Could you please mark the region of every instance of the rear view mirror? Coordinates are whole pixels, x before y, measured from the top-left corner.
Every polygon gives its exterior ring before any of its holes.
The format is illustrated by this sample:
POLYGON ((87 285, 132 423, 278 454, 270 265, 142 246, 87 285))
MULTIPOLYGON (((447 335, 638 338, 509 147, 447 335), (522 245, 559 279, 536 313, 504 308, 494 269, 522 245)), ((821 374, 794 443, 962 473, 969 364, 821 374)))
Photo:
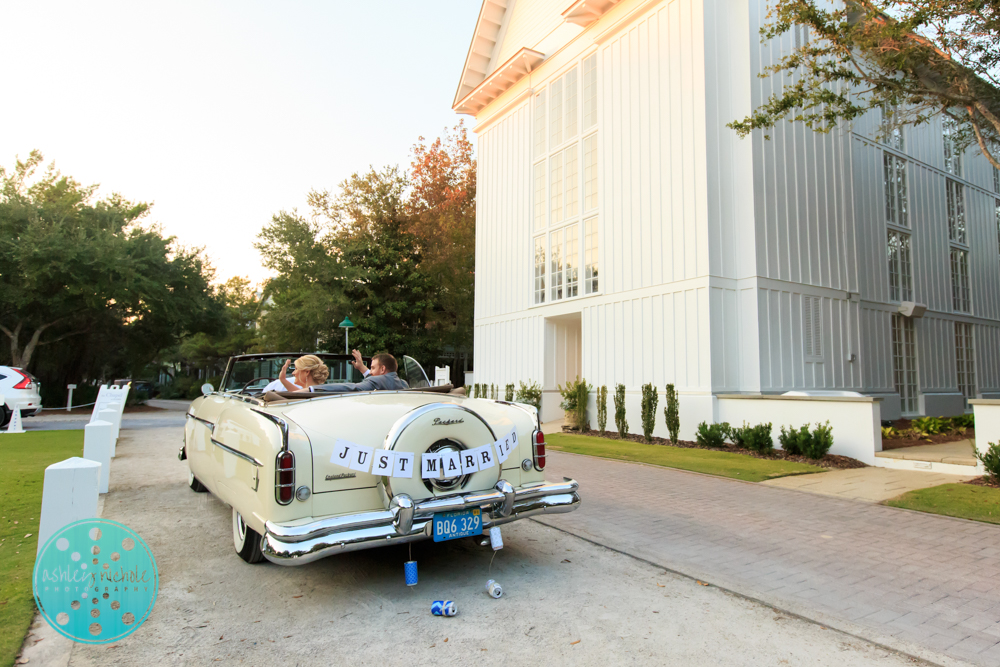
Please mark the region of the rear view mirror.
POLYGON ((203 395, 207 396, 214 392, 214 388, 212 384, 206 383, 201 386, 201 391, 203 395))

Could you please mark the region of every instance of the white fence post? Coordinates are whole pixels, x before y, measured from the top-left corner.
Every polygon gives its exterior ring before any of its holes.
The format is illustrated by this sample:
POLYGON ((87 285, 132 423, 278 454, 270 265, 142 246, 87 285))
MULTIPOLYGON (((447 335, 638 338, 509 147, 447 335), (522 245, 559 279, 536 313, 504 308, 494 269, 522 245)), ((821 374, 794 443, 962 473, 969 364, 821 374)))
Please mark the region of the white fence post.
POLYGON ((113 444, 113 424, 103 421, 97 421, 85 425, 85 430, 83 458, 88 460, 97 462, 101 464, 99 480, 99 494, 107 493, 109 489, 110 466, 113 444))
POLYGON ((435 367, 434 386, 440 386, 450 384, 450 366, 441 367, 435 367))
POLYGON ((43 492, 38 537, 37 554, 53 534, 65 525, 83 519, 96 518, 99 490, 100 463, 77 457, 73 457, 46 467, 44 475, 43 492))
POLYGON ((68 393, 66 410, 69 412, 72 408, 72 398, 74 389, 78 386, 75 384, 67 384, 68 393))
POLYGON ((98 415, 98 420, 92 420, 91 423, 104 422, 108 423, 111 428, 111 446, 110 455, 113 459, 116 454, 117 430, 116 426, 119 418, 117 410, 113 409, 113 405, 108 408, 103 410, 98 415))

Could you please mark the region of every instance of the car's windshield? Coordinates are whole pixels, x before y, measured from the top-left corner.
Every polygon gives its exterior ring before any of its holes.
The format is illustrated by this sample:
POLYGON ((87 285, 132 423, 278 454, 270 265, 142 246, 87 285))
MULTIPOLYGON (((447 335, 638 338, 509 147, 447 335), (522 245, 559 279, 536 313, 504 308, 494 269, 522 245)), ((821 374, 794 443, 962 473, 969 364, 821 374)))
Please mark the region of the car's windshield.
MULTIPOLYGON (((291 359, 292 363, 287 372, 286 379, 294 382, 292 375, 295 359, 302 355, 295 355, 234 359, 224 380, 223 392, 237 391, 258 392, 277 379, 283 365, 287 359, 291 359)), ((363 376, 351 366, 346 355, 331 355, 321 354, 320 357, 330 370, 330 375, 327 383, 361 382, 363 376)), ((370 365, 370 359, 365 358, 364 362, 370 365)))

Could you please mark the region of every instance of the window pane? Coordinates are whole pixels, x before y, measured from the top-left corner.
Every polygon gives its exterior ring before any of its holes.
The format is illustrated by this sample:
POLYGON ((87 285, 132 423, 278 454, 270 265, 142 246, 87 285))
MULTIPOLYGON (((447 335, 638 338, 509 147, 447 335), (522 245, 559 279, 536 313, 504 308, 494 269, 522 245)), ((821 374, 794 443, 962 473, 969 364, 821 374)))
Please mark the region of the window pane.
POLYGON ((886 106, 881 108, 881 115, 880 140, 884 143, 900 151, 904 150, 902 126, 899 121, 899 117, 898 110, 894 107, 886 106))
POLYGON ((564 151, 564 171, 565 175, 564 182, 564 198, 565 220, 578 215, 579 172, 578 157, 578 148, 575 143, 564 151))
POLYGON ((998 237, 998 251, 1000 251, 1000 200, 995 200, 995 215, 996 225, 998 237))
POLYGON ((597 134, 588 137, 584 140, 583 145, 584 179, 584 210, 588 211, 596 209, 598 205, 597 175, 598 169, 597 134))
POLYGON ((545 302, 545 277, 546 269, 545 236, 535 237, 534 246, 534 303, 538 304, 545 302))
POLYGON ((543 157, 546 152, 546 93, 543 91, 535 97, 534 126, 534 155, 536 159, 543 157))
POLYGON ((578 105, 578 70, 575 68, 563 76, 565 89, 564 114, 565 123, 563 140, 569 140, 577 135, 578 127, 578 116, 579 112, 578 105))
POLYGON ((551 217, 550 218, 550 224, 557 224, 563 220, 563 152, 561 152, 550 158, 549 166, 550 172, 549 186, 550 206, 551 217))
POLYGON ((957 124, 952 118, 945 116, 943 119, 943 138, 944 152, 945 170, 957 176, 961 176, 962 171, 961 154, 958 150, 956 142, 956 137, 958 130, 957 124))
POLYGON ((579 279, 578 273, 579 261, 579 225, 575 224, 566 228, 565 233, 565 267, 566 297, 568 298, 577 296, 579 279))
POLYGON ((546 202, 546 163, 543 161, 535 165, 534 170, 534 208, 535 230, 538 231, 546 228, 546 217, 547 213, 546 202))
POLYGON ((550 103, 549 122, 549 150, 554 149, 563 142, 563 135, 562 131, 563 121, 563 83, 561 78, 549 86, 550 103))
MULTIPOLYGON (((583 127, 584 131, 596 125, 597 121, 597 77, 596 64, 597 56, 595 54, 583 60, 583 127)), ((1000 188, 996 191, 1000 192, 1000 188)))
POLYGON ((563 242, 563 231, 552 232, 551 239, 550 253, 551 297, 553 301, 558 300, 563 298, 563 250, 562 246, 563 242))
POLYGON ((959 243, 967 243, 964 198, 964 188, 960 183, 950 180, 946 180, 946 197, 948 218, 949 236, 950 240, 959 243))
POLYGON ((975 367, 972 324, 967 323, 955 322, 956 362, 958 387, 964 398, 968 408, 968 400, 976 397, 975 378, 975 367))
POLYGON ((894 384, 901 398, 903 414, 914 414, 918 410, 915 341, 913 321, 899 314, 892 314, 892 343, 894 384))
POLYGON ((587 219, 584 223, 584 271, 585 293, 590 294, 598 291, 598 224, 598 217, 594 217, 587 219))
POLYGON ((968 252, 964 250, 956 248, 951 248, 951 268, 953 299, 953 309, 960 312, 970 312, 970 300, 968 266, 968 252))
POLYGON ((900 301, 900 280, 899 253, 898 234, 891 231, 888 234, 888 245, 887 250, 889 273, 889 299, 896 302, 900 301))

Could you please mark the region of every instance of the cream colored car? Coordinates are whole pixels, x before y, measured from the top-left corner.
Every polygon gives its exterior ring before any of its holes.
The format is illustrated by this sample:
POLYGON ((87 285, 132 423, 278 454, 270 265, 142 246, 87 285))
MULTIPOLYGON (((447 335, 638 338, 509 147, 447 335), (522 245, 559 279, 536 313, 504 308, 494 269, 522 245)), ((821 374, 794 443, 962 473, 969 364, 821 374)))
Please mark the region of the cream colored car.
MULTIPOLYGON (((259 391, 275 377, 283 361, 294 354, 245 355, 231 359, 219 391, 210 388, 190 405, 180 459, 188 462, 191 489, 210 492, 231 507, 234 546, 241 559, 253 563, 265 559, 281 565, 298 565, 343 552, 428 539, 440 541, 478 535, 491 527, 536 514, 572 512, 579 505, 578 484, 572 480, 545 482, 545 443, 535 408, 526 404, 468 398, 445 387, 430 387, 421 366, 407 357, 399 372, 410 382, 410 390, 303 395, 259 391)), ((332 371, 330 382, 357 381, 345 355, 319 354, 332 371)))

